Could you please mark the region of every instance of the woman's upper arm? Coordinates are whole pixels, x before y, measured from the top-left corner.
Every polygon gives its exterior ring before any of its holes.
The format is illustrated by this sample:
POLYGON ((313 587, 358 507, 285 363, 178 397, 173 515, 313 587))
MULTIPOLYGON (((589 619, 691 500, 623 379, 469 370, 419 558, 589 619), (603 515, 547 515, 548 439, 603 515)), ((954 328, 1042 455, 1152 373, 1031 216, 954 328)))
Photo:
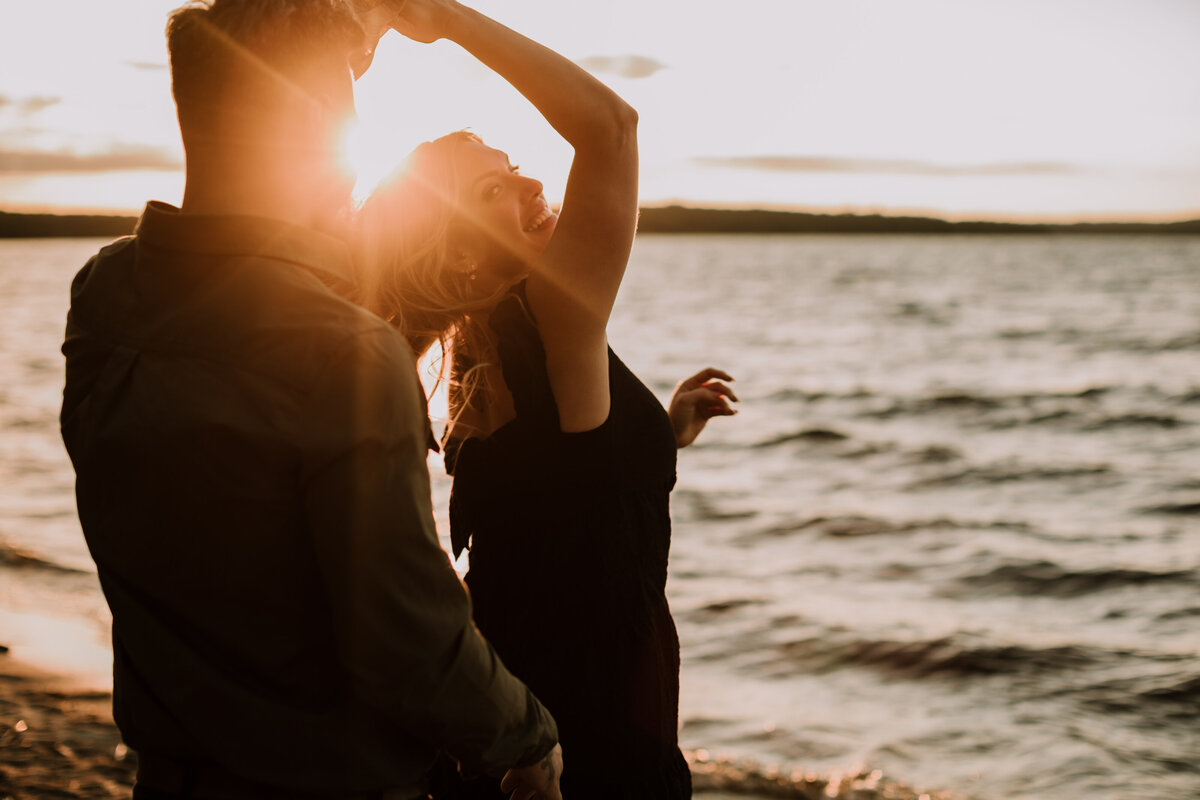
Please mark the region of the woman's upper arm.
POLYGON ((527 280, 526 293, 547 353, 547 368, 563 431, 587 431, 605 422, 609 409, 607 341, 606 327, 627 264, 636 229, 638 169, 635 112, 627 107, 616 118, 607 138, 577 149, 555 233, 527 280))

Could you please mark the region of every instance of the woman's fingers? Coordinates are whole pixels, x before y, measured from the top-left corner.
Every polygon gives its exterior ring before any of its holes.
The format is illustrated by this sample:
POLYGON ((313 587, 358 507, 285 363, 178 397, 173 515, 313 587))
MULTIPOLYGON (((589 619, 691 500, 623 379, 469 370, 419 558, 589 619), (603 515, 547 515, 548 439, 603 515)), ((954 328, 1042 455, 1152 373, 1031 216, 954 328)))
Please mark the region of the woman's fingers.
POLYGON ((722 370, 712 367, 708 367, 682 382, 682 386, 687 389, 697 388, 709 381, 715 378, 727 381, 734 381, 735 379, 730 375, 722 370))
POLYGON ((738 401, 736 397, 729 388, 722 385, 709 384, 680 394, 676 400, 698 408, 714 405, 728 406, 728 400, 738 401))
MULTIPOLYGON (((725 393, 717 391, 706 386, 691 391, 685 394, 681 399, 688 403, 693 409, 695 414, 703 419, 707 419, 713 416, 720 415, 729 416, 738 413, 728 403, 725 393)), ((732 399, 737 400, 730 391, 729 395, 732 399)))
POLYGON ((728 403, 722 399, 707 404, 698 408, 698 413, 705 419, 715 416, 731 416, 737 414, 737 410, 729 406, 728 403))
POLYGON ((718 381, 710 381, 699 387, 714 393, 725 396, 734 401, 738 401, 737 397, 730 387, 718 381))

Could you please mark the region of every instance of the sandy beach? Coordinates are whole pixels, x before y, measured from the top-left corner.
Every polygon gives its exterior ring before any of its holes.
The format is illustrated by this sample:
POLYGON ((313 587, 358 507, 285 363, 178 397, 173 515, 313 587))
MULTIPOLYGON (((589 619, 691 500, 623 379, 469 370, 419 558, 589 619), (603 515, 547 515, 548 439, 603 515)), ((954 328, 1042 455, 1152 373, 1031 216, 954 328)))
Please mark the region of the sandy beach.
POLYGON ((0 798, 18 800, 37 798, 106 798, 129 797, 136 766, 136 756, 125 748, 111 717, 111 695, 107 692, 81 688, 68 678, 40 671, 21 663, 5 653, 0 653, 0 798))

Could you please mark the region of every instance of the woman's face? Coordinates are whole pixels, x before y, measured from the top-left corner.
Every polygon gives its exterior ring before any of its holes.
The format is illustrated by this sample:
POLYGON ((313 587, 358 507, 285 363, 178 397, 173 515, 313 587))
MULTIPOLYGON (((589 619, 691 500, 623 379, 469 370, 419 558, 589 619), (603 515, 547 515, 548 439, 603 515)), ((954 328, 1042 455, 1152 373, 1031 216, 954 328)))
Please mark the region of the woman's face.
POLYGON ((538 180, 519 174, 505 153, 469 140, 458 145, 457 160, 458 174, 455 243, 469 260, 477 264, 480 270, 501 279, 511 279, 524 274, 548 244, 554 232, 557 219, 542 194, 543 186, 538 180))

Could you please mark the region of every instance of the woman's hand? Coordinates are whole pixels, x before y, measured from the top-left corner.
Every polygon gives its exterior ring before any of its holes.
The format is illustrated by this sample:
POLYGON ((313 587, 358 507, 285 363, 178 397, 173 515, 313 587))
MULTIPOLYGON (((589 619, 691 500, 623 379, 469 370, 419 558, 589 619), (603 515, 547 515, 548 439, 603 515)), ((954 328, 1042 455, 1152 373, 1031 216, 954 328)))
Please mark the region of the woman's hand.
POLYGON ((713 368, 707 368, 679 384, 672 397, 668 409, 678 448, 686 447, 694 441, 712 417, 736 415, 737 411, 729 406, 730 399, 735 402, 739 399, 728 386, 720 381, 734 381, 732 377, 723 371, 713 368))
POLYGON ((447 36, 449 24, 455 14, 463 9, 455 0, 403 0, 397 13, 393 18, 391 25, 396 30, 408 38, 421 43, 431 43, 447 36))

